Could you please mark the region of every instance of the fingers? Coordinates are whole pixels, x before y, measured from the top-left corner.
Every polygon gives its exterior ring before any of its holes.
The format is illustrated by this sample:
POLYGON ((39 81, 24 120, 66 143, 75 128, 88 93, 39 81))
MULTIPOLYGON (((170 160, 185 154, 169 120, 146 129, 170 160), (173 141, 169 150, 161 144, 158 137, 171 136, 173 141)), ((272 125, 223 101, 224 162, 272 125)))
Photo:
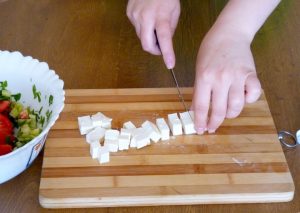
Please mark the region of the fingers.
POLYGON ((245 90, 244 82, 236 82, 236 84, 231 85, 230 90, 229 88, 228 104, 227 109, 226 118, 234 118, 238 116, 241 112, 244 106, 245 100, 245 94, 244 90, 245 90))
POLYGON ((170 69, 174 68, 175 64, 175 55, 173 47, 172 39, 172 35, 173 35, 170 23, 167 19, 163 20, 159 20, 161 21, 157 22, 156 27, 157 36, 163 58, 166 65, 168 69, 170 69))
POLYGON ((255 73, 252 73, 254 74, 248 76, 245 83, 245 91, 246 91, 245 95, 245 99, 247 103, 252 103, 256 101, 260 97, 261 93, 261 85, 255 73))
POLYGON ((208 133, 214 133, 224 120, 226 115, 227 109, 228 94, 229 86, 225 84, 221 84, 212 91, 212 99, 211 112, 209 120, 207 127, 208 129, 208 133))
POLYGON ((144 50, 152 54, 156 55, 160 55, 161 53, 157 45, 156 41, 156 37, 154 33, 154 23, 149 23, 147 24, 143 24, 141 27, 141 29, 140 38, 143 49, 144 50))
POLYGON ((211 95, 211 89, 210 85, 204 82, 198 81, 197 83, 196 81, 194 92, 192 109, 194 110, 195 118, 195 128, 197 132, 197 134, 202 134, 206 131, 207 127, 208 110, 209 110, 211 95))

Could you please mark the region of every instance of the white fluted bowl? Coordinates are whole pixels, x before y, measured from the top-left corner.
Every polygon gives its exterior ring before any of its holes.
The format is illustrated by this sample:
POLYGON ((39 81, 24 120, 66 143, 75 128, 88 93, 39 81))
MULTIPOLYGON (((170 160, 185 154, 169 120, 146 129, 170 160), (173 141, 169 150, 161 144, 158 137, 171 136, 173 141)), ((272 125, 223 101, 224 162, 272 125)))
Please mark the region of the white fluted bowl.
POLYGON ((58 118, 64 106, 65 94, 63 89, 64 83, 53 70, 50 70, 47 63, 38 61, 29 56, 24 57, 21 53, 17 52, 0 51, 0 81, 8 81, 8 89, 12 94, 21 93, 21 97, 20 102, 25 106, 29 106, 38 111, 42 106, 43 108, 41 114, 45 116, 46 111, 49 110, 53 112, 48 122, 43 126, 43 131, 35 138, 22 147, 6 155, 0 156, 0 184, 14 177, 19 174, 27 168, 28 168, 40 152, 45 142, 45 140, 50 129, 58 118), (37 90, 41 92, 41 103, 36 99, 34 99, 32 89, 34 84, 36 86, 37 90), (49 96, 53 95, 53 104, 49 104, 49 96))

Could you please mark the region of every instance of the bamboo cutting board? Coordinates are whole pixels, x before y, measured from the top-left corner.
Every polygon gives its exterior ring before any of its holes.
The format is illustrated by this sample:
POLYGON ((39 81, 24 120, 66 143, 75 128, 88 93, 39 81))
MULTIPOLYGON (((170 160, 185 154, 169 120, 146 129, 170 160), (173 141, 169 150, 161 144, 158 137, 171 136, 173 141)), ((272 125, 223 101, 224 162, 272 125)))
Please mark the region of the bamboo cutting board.
MULTIPOLYGON (((183 136, 177 136, 166 142, 160 142, 139 150, 132 149, 111 154, 111 161, 107 164, 100 165, 97 160, 91 158, 89 152, 89 145, 85 142, 85 138, 79 134, 77 123, 77 116, 90 115, 100 111, 113 119, 113 128, 120 128, 124 122, 129 120, 139 125, 146 120, 154 121, 159 117, 166 118, 168 113, 184 111, 178 99, 176 88, 158 88, 156 89, 119 89, 97 90, 66 90, 66 106, 59 119, 50 132, 45 146, 40 188, 40 202, 43 207, 52 208, 97 207, 117 206, 170 205, 212 203, 232 203, 277 202, 291 201, 294 194, 294 184, 287 165, 265 97, 253 104, 246 105, 242 113, 238 118, 225 121, 215 134, 200 136, 195 135, 183 136)), ((192 88, 184 88, 182 93, 190 105, 192 94, 192 88)))

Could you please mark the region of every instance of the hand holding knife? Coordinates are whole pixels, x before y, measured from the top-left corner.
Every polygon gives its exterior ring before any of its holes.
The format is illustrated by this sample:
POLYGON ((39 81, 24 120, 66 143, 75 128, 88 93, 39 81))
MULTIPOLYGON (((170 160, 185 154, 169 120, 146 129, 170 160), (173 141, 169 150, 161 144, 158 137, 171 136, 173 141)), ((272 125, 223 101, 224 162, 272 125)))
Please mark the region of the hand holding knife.
MULTIPOLYGON (((186 111, 188 112, 191 119, 193 120, 193 119, 190 113, 188 108, 187 107, 182 94, 180 90, 180 88, 176 77, 174 71, 172 67, 171 69, 169 69, 173 78, 175 84, 177 89, 178 94, 178 98, 179 97, 182 104, 185 110, 186 111)), ((159 50, 161 51, 161 50, 157 36, 156 30, 154 30, 154 32, 156 39, 156 44, 159 50)))

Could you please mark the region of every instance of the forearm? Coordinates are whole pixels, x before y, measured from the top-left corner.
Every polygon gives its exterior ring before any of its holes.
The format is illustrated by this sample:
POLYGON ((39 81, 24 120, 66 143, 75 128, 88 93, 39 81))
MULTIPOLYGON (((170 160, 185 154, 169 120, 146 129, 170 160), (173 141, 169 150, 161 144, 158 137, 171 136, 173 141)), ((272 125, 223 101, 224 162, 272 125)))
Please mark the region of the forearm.
POLYGON ((256 33, 264 23, 265 21, 275 8, 279 4, 280 0, 230 0, 223 10, 211 30, 215 31, 230 34, 240 34, 242 35, 251 42, 253 39, 256 33))

